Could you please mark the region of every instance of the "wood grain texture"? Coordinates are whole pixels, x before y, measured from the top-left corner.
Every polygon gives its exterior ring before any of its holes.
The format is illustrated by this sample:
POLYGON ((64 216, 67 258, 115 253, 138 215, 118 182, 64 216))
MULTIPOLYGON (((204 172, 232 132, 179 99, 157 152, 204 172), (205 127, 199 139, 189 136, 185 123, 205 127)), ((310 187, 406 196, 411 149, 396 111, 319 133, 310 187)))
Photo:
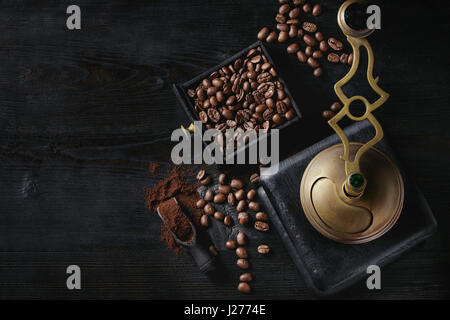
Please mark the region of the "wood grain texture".
MULTIPOLYGON (((188 256, 175 257, 159 240, 160 219, 145 209, 142 190, 158 181, 146 172, 149 161, 159 161, 165 171, 169 166, 171 145, 168 138, 173 129, 187 121, 171 90, 171 83, 186 81, 255 41, 257 30, 272 21, 278 6, 273 0, 219 1, 182 0, 130 1, 119 0, 77 1, 82 10, 82 31, 68 31, 65 26, 67 6, 73 1, 21 1, 5 0, 0 3, 0 20, 3 24, 0 34, 0 284, 0 298, 152 298, 197 299, 243 298, 236 290, 238 273, 233 253, 222 250, 220 255, 227 280, 220 284, 206 280, 188 256), (65 288, 65 268, 70 264, 79 264, 83 273, 82 291, 72 292, 65 288)), ((448 127, 450 87, 448 80, 448 59, 443 56, 449 45, 437 43, 449 32, 448 13, 449 5, 438 1, 429 1, 425 4, 414 1, 379 1, 383 11, 383 29, 371 38, 376 58, 375 74, 381 76, 380 85, 392 94, 389 102, 377 112, 398 155, 427 198, 437 218, 439 230, 432 239, 397 262, 383 269, 383 290, 371 293, 362 282, 335 298, 409 299, 449 298, 450 268, 448 199, 445 195, 449 189, 450 174, 448 168, 450 137, 448 127), (428 30, 419 25, 433 26, 433 31, 428 30)), ((330 133, 320 120, 320 112, 335 100, 331 85, 346 72, 345 66, 327 67, 323 79, 314 79, 308 66, 296 63, 294 57, 288 57, 282 46, 270 45, 271 54, 305 116, 304 126, 310 128, 310 123, 321 123, 310 133, 293 131, 293 138, 285 142, 293 149, 302 148, 330 133)), ((249 242, 255 280, 251 299, 315 299, 306 288, 276 234, 270 233, 264 240, 273 247, 273 255, 264 258, 254 253, 258 241, 249 242)), ((323 1, 326 10, 318 22, 325 34, 339 35, 335 19, 339 1, 323 1)), ((358 84, 352 84, 348 90, 359 90, 358 84)))

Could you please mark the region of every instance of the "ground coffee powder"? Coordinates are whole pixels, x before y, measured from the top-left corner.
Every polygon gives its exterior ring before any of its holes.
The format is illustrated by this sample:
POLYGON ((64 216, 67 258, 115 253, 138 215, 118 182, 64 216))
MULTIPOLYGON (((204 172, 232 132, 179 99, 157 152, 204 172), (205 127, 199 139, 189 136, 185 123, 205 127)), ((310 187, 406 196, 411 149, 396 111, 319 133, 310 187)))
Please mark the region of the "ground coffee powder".
POLYGON ((168 228, 182 241, 188 241, 193 238, 193 234, 192 225, 189 220, 182 211, 175 198, 172 198, 163 202, 159 205, 158 210, 168 228))

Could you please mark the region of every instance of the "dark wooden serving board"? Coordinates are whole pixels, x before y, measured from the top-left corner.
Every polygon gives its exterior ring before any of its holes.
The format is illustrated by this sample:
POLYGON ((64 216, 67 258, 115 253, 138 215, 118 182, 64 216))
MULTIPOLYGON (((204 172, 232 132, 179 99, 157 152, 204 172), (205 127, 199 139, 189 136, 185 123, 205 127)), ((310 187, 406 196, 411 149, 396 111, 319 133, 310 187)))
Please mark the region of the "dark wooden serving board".
MULTIPOLYGON (((299 271, 310 288, 319 295, 327 295, 337 293, 367 275, 366 271, 368 266, 375 264, 381 267, 399 257, 405 252, 431 235, 436 230, 436 222, 427 203, 416 186, 410 182, 398 163, 395 156, 386 139, 383 140, 375 146, 388 154, 399 166, 405 183, 405 201, 403 210, 397 223, 387 234, 376 240, 366 244, 352 245, 341 244, 328 239, 321 235, 310 225, 303 212, 299 197, 300 184, 304 171, 309 163, 318 152, 339 142, 337 135, 333 135, 305 150, 281 162, 278 174, 262 177, 262 186, 258 190, 260 198, 271 217, 274 227, 278 232, 299 271)), ((364 121, 350 126, 345 131, 351 141, 366 142, 373 137, 374 131, 369 122, 364 121)))

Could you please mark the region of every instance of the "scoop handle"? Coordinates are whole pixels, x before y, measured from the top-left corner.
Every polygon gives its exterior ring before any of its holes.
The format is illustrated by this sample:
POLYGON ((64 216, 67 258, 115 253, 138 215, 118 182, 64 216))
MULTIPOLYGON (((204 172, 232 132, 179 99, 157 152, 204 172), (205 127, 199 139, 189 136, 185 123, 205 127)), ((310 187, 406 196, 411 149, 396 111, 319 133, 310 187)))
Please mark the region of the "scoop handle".
POLYGON ((206 249, 202 246, 197 243, 192 246, 188 247, 191 254, 199 268, 201 272, 206 274, 207 273, 214 272, 216 268, 215 265, 215 257, 206 249))

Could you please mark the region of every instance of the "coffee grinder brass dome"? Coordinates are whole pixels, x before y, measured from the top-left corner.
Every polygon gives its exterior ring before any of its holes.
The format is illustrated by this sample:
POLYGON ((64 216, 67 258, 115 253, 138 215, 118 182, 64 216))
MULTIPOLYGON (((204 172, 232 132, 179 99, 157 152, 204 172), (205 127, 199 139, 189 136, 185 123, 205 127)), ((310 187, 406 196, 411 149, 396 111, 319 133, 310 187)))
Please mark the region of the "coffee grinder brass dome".
POLYGON ((351 69, 346 76, 335 84, 335 92, 343 104, 343 108, 328 122, 343 142, 322 151, 310 162, 303 175, 300 187, 300 198, 305 215, 313 227, 323 235, 338 242, 349 244, 356 244, 369 242, 385 234, 396 222, 403 208, 404 188, 402 177, 396 165, 386 154, 374 147, 383 137, 383 129, 372 113, 376 109, 386 102, 390 95, 377 85, 379 78, 373 78, 374 55, 371 47, 366 38, 374 31, 369 29, 353 30, 346 21, 347 9, 366 2, 362 0, 347 0, 341 7, 338 14, 338 23, 353 49, 353 63, 351 69), (366 48, 368 58, 367 77, 368 82, 374 91, 379 95, 379 99, 372 103, 362 96, 347 97, 342 90, 343 86, 350 81, 358 69, 360 60, 360 47, 366 48), (347 136, 337 123, 346 116, 354 121, 362 121, 368 119, 375 129, 375 136, 365 144, 349 141, 347 136), (355 116, 350 111, 350 105, 356 101, 361 101, 366 107, 365 113, 361 116, 355 116))

